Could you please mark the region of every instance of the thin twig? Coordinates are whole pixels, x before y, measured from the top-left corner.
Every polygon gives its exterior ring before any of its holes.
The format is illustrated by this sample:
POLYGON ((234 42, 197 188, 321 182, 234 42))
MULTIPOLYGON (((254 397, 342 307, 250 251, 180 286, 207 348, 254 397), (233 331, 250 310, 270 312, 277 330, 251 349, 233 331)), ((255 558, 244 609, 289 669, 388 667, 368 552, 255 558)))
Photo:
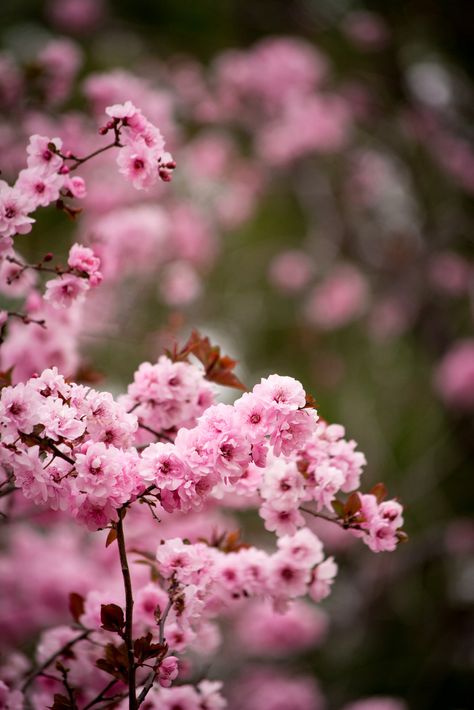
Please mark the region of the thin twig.
POLYGON ((20 436, 29 436, 39 443, 39 445, 42 446, 46 445, 56 456, 64 460, 73 466, 75 465, 75 461, 70 457, 66 454, 61 451, 53 442, 48 439, 43 439, 38 436, 33 434, 27 435, 20 432, 20 436))
POLYGON ((360 530, 362 529, 360 525, 356 523, 345 522, 340 520, 337 518, 333 518, 304 507, 300 506, 300 510, 313 516, 338 525, 341 529, 346 530, 351 529, 360 530))
POLYGON ((106 151, 114 147, 120 147, 120 142, 119 144, 116 139, 115 141, 103 147, 98 149, 87 156, 83 158, 72 158, 74 164, 68 168, 71 171, 75 170, 89 160, 106 151))
POLYGON ((0 488, 0 498, 8 495, 14 492, 17 488, 14 484, 10 484, 5 488, 2 487, 6 484, 2 484, 0 488))
MULTIPOLYGON (((138 708, 142 704, 153 685, 160 665, 159 662, 151 671, 147 678, 144 686, 138 697, 137 704, 138 708)), ((159 622, 159 643, 163 645, 165 637, 164 634, 164 629, 166 621, 173 604, 172 599, 169 599, 168 603, 159 622)))
POLYGON ((139 423, 139 427, 147 431, 152 434, 156 437, 170 443, 174 443, 172 438, 167 435, 163 432, 157 431, 147 425, 140 422, 139 423))
POLYGON ((83 710, 88 710, 102 700, 110 700, 110 698, 104 698, 105 694, 119 681, 116 679, 112 679, 103 689, 98 695, 85 706, 84 706, 83 710))
POLYGON ((26 690, 36 677, 42 673, 54 660, 72 648, 75 644, 84 639, 92 632, 88 629, 86 629, 77 636, 66 643, 53 654, 26 678, 21 688, 22 692, 26 690))

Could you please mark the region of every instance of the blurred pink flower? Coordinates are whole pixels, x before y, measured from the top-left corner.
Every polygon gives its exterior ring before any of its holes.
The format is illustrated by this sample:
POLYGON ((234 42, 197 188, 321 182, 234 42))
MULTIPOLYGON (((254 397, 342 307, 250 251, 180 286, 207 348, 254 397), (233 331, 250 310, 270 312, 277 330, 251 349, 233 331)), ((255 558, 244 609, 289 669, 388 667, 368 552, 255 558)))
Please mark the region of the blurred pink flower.
POLYGON ((390 38, 390 31, 383 18, 377 14, 367 11, 362 10, 351 12, 344 18, 342 26, 343 31, 350 40, 361 49, 366 50, 377 50, 383 48, 388 42, 390 38))
POLYGON ((161 278, 160 287, 160 292, 163 299, 169 306, 184 306, 194 301, 200 295, 202 288, 201 280, 195 270, 185 260, 173 263, 166 267, 161 278))
POLYGON ((401 700, 395 698, 379 696, 381 697, 377 697, 374 696, 356 701, 344 706, 343 710, 407 710, 406 704, 401 700))
POLYGON ((428 266, 428 272, 429 278, 433 286, 438 290, 453 296, 462 295, 468 289, 470 280, 474 277, 474 271, 468 261, 453 251, 444 251, 432 256, 428 266))
POLYGON ((285 292, 299 291, 307 284, 312 274, 312 266, 310 258, 306 253, 300 250, 289 250, 281 252, 274 257, 270 263, 269 268, 269 280, 275 287, 285 292))
POLYGON ((321 710, 326 706, 318 684, 312 676, 290 676, 279 669, 261 668, 256 667, 242 675, 235 684, 230 695, 229 710, 291 710, 321 710))
POLYGON ((312 292, 306 305, 306 316, 311 323, 322 329, 331 330, 344 326, 362 314, 367 304, 369 293, 367 281, 363 275, 356 267, 349 264, 338 264, 333 270, 312 292))
POLYGON ((434 379, 434 385, 439 394, 446 404, 461 409, 472 409, 474 405, 474 338, 457 341, 445 355, 435 370, 434 379))
POLYGON ((93 30, 103 18, 105 9, 105 4, 104 0, 50 0, 46 9, 47 15, 50 21, 60 30, 66 30, 70 32, 83 33, 93 30))

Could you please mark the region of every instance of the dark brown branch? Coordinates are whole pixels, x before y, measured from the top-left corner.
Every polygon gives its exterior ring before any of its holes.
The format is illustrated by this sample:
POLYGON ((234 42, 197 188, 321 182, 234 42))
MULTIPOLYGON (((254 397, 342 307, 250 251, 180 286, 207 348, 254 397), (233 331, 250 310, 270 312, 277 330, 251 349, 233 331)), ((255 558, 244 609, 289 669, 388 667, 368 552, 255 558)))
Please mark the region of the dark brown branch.
POLYGON ((128 684, 129 710, 137 710, 136 687, 136 669, 134 657, 132 628, 133 622, 133 604, 134 606, 131 578, 126 552, 123 522, 124 510, 120 510, 118 514, 119 518, 117 525, 117 540, 119 551, 122 575, 124 584, 126 607, 125 612, 125 629, 123 638, 127 649, 128 665, 128 684))
POLYGON ((335 524, 342 528, 342 529, 347 530, 351 528, 356 530, 361 529, 359 525, 346 522, 340 520, 340 519, 327 516, 321 513, 316 512, 309 509, 301 506, 300 510, 313 516, 335 524))
POLYGON ((80 158, 73 157, 74 164, 68 168, 71 171, 75 170, 86 162, 100 154, 101 154, 114 147, 120 147, 120 143, 115 140, 115 141, 103 147, 98 149, 87 156, 80 158))
POLYGON ((61 451, 53 442, 48 439, 44 439, 34 434, 28 435, 19 432, 20 436, 33 438, 42 447, 46 446, 48 448, 53 452, 55 456, 64 460, 73 466, 75 465, 75 461, 70 457, 66 454, 61 451))

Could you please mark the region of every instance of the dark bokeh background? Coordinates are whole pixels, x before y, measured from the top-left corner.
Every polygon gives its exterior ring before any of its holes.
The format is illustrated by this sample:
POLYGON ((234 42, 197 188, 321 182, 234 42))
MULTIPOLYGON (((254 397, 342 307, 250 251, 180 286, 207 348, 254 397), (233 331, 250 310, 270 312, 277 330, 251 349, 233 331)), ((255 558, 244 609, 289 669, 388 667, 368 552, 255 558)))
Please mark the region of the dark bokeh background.
MULTIPOLYGON (((318 400, 320 413, 329 420, 342 421, 368 457, 367 486, 382 479, 406 507, 406 528, 411 540, 394 554, 374 556, 368 551, 351 548, 340 554, 341 576, 327 605, 332 617, 331 633, 323 648, 298 660, 300 670, 316 674, 333 708, 357 697, 380 694, 405 698, 410 709, 467 710, 473 703, 474 622, 472 612, 474 578, 472 513, 473 507, 472 463, 473 445, 472 412, 445 406, 433 388, 433 369, 450 344, 472 334, 472 306, 467 299, 447 300, 417 288, 427 260, 437 249, 448 248, 472 260, 472 196, 436 165, 422 140, 406 148, 396 131, 400 115, 413 100, 407 83, 407 67, 414 58, 434 58, 462 82, 451 123, 468 142, 472 137, 474 53, 474 4, 468 1, 424 0, 355 3, 347 0, 126 0, 110 3, 107 16, 93 32, 74 37, 85 50, 87 71, 124 65, 138 72, 150 56, 165 60, 185 53, 206 64, 228 47, 248 47, 266 35, 296 35, 309 41, 330 58, 335 81, 360 80, 380 101, 370 123, 357 138, 361 146, 373 139, 398 159, 410 173, 420 219, 423 247, 418 249, 409 235, 391 235, 384 258, 375 265, 365 256, 363 225, 354 230, 350 214, 335 202, 328 207, 342 217, 344 234, 338 245, 340 257, 358 264, 374 285, 374 291, 388 284, 417 307, 408 327, 397 337, 381 342, 371 337, 363 319, 328 333, 312 329, 301 319, 301 302, 275 290, 266 280, 268 261, 281 250, 307 245, 318 259, 318 226, 308 243, 308 211, 301 207, 293 179, 301 177, 318 221, 324 197, 319 194, 315 174, 323 174, 336 186, 347 165, 344 155, 325 157, 279 174, 265 192, 252 219, 224 238, 218 263, 207 276, 203 296, 183 312, 183 332, 195 323, 223 338, 229 351, 240 358, 246 380, 253 381, 266 372, 288 373, 301 379, 318 400), (348 11, 370 9, 386 20, 392 39, 379 53, 359 52, 339 31, 348 11)), ((139 361, 154 354, 145 330, 158 330, 170 318, 168 309, 154 305, 132 323, 128 322, 125 336, 110 343, 84 343, 89 360, 117 383, 126 384, 139 361)), ((0 13, 4 46, 12 48, 19 25, 49 26, 43 3, 20 0, 3 0, 0 13)), ((45 214, 37 225, 49 233, 39 242, 45 244, 55 230, 64 234, 64 224, 45 214)), ((249 150, 244 138, 241 150, 249 150)))

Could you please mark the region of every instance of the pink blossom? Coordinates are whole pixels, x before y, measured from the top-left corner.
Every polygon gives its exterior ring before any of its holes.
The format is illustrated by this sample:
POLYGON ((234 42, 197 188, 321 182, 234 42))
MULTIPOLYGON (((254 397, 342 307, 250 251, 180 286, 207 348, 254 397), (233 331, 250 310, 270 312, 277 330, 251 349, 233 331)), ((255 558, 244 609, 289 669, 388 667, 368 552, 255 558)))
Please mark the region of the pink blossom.
POLYGON ((81 436, 85 432, 86 424, 78 418, 78 414, 74 408, 65 404, 59 399, 47 398, 39 408, 37 413, 38 419, 43 426, 45 435, 56 441, 60 438, 73 440, 81 436))
POLYGON ((163 443, 160 442, 148 445, 142 454, 140 466, 140 473, 144 480, 152 482, 160 489, 165 489, 176 490, 179 486, 191 473, 187 465, 176 453, 175 447, 171 444, 163 443))
POLYGON ((189 579, 202 567, 203 561, 199 556, 198 551, 204 552, 204 546, 198 547, 184 544, 180 538, 169 539, 158 547, 156 557, 158 562, 161 574, 165 577, 171 577, 173 573, 177 573, 179 577, 182 581, 189 579))
POLYGON ((64 178, 64 188, 70 192, 72 196, 78 199, 84 199, 87 194, 86 185, 84 179, 81 177, 76 175, 74 176, 66 175, 64 178))
POLYGON ((317 603, 327 597, 330 593, 330 588, 333 583, 338 570, 338 566, 334 561, 333 557, 330 557, 325 560, 316 566, 313 572, 313 576, 308 591, 309 596, 317 603))
POLYGON ((49 41, 38 51, 37 61, 42 70, 40 77, 40 85, 47 102, 56 105, 65 100, 71 91, 73 81, 82 63, 82 52, 78 44, 67 38, 57 38, 49 41))
POLYGON ((331 504, 334 499, 337 492, 342 488, 344 481, 344 475, 337 467, 324 464, 317 467, 314 472, 314 484, 313 495, 316 502, 318 512, 324 508, 332 509, 331 504))
POLYGON ((445 355, 435 370, 434 379, 435 388, 446 404, 454 408, 458 408, 462 410, 471 410, 474 406, 474 339, 458 340, 445 355))
POLYGON ((164 659, 159 668, 158 681, 161 687, 167 688, 171 686, 173 680, 177 678, 179 670, 178 659, 174 656, 169 656, 164 659))
POLYGON ((274 449, 275 454, 289 455, 294 451, 304 446, 304 445, 316 428, 317 416, 315 411, 306 409, 288 413, 287 415, 280 415, 278 424, 271 433, 269 440, 274 449))
POLYGON ((315 325, 326 330, 336 329, 345 325, 361 315, 367 305, 368 297, 368 287, 364 277, 355 266, 347 264, 340 264, 312 291, 306 306, 306 312, 308 320, 315 325))
POLYGON ((32 431, 34 426, 37 422, 37 409, 42 400, 38 394, 25 384, 20 383, 14 387, 5 387, 1 390, 0 399, 0 420, 2 427, 2 437, 3 441, 14 440, 18 437, 18 430, 29 435, 32 431))
POLYGON ((285 535, 292 535, 296 532, 297 528, 304 525, 304 518, 298 510, 290 505, 284 507, 271 501, 265 501, 259 510, 259 515, 265 522, 265 528, 270 531, 274 531, 278 536, 285 535))
POLYGON ((139 589, 135 597, 135 621, 141 623, 154 624, 156 621, 156 611, 160 614, 164 612, 168 602, 168 594, 155 583, 150 583, 139 589))
POLYGON ((260 491, 263 498, 268 501, 275 508, 284 510, 290 508, 296 508, 302 500, 304 496, 304 479, 293 462, 286 462, 280 459, 276 459, 268 463, 264 475, 260 491))
POLYGON ((239 426, 242 426, 247 436, 252 440, 257 440, 262 438, 270 431, 269 410, 267 403, 261 400, 253 393, 244 393, 235 403, 235 409, 237 413, 237 419, 239 426))
POLYGON ((470 263, 460 255, 453 251, 445 251, 433 255, 430 260, 428 273, 430 281, 436 289, 449 295, 454 296, 460 296, 469 288, 469 284, 474 277, 474 269, 470 263))
POLYGON ((119 170, 132 184, 137 189, 148 189, 153 185, 156 180, 158 172, 156 157, 153 151, 148 148, 144 142, 138 142, 126 146, 119 151, 117 159, 119 170))
POLYGON ((46 292, 44 298, 57 308, 69 308, 74 302, 83 300, 85 294, 88 289, 88 284, 86 279, 70 274, 65 274, 57 278, 49 280, 46 285, 46 292))
POLYGON ((290 556, 296 562, 304 567, 312 567, 321 563, 323 559, 323 547, 321 542, 318 537, 307 528, 304 528, 297 531, 294 535, 280 537, 277 542, 278 548, 290 556))
POLYGON ((4 181, 0 179, 0 237, 7 238, 17 234, 25 234, 29 233, 35 220, 27 216, 30 209, 30 203, 27 195, 21 190, 15 187, 11 187, 4 181))
POLYGON ((265 404, 269 405, 275 413, 286 414, 297 409, 305 406, 306 398, 304 390, 301 384, 291 377, 283 377, 275 374, 266 378, 262 378, 261 383, 257 385, 253 388, 253 394, 265 404))
POLYGON ((288 250, 282 252, 274 257, 270 263, 269 270, 269 279, 274 286, 284 292, 297 292, 306 286, 310 279, 313 271, 310 257, 305 252, 298 250, 288 250))
POLYGON ((100 266, 100 260, 94 253, 92 249, 76 243, 70 249, 68 259, 68 265, 76 270, 85 272, 90 277, 97 276, 100 266))
POLYGON ((122 120, 131 118, 140 111, 133 105, 132 101, 127 101, 123 104, 117 104, 110 106, 105 109, 106 114, 113 118, 122 120))
POLYGON ((33 211, 39 206, 46 206, 52 202, 56 201, 60 195, 60 191, 64 184, 64 177, 56 173, 44 174, 43 169, 35 167, 26 169, 21 171, 15 184, 15 188, 22 192, 24 196, 28 201, 29 210, 33 211))
POLYGON ((193 302, 201 295, 202 289, 202 283, 196 271, 186 261, 177 261, 167 266, 164 271, 160 285, 160 292, 161 296, 166 303, 171 306, 185 306, 193 302))
POLYGON ((60 138, 50 138, 34 134, 30 137, 27 149, 28 156, 27 161, 28 168, 33 168, 42 169, 45 175, 50 175, 58 172, 63 163, 63 159, 58 155, 56 151, 60 151, 62 147, 62 142, 60 138), (51 150, 50 144, 54 145, 56 150, 51 150))
POLYGON ((380 15, 364 10, 349 12, 344 19, 342 26, 345 33, 354 44, 365 50, 378 50, 386 46, 390 38, 390 31, 384 20, 380 15))
POLYGON ((269 583, 271 589, 276 597, 287 597, 292 598, 305 595, 310 578, 309 570, 303 566, 299 566, 286 551, 280 551, 273 556, 271 564, 269 583))
POLYGON ((94 29, 103 17, 105 8, 105 0, 50 0, 47 4, 47 10, 49 19, 53 22, 56 27, 63 31, 79 33, 86 33, 94 29))

